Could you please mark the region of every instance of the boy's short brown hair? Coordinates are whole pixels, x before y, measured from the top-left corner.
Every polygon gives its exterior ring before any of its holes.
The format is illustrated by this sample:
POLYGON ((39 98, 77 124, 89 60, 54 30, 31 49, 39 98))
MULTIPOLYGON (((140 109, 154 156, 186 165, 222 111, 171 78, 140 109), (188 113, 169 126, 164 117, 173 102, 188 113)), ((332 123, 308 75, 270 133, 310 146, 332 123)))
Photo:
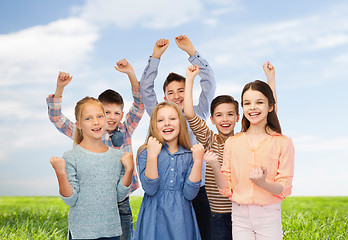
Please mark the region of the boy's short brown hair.
POLYGON ((101 103, 106 104, 114 104, 121 105, 123 109, 124 105, 124 102, 122 96, 117 92, 111 89, 107 89, 98 96, 98 99, 101 103))
POLYGON ((213 99, 211 103, 210 110, 211 116, 213 116, 215 109, 218 105, 225 103, 232 103, 235 107, 236 115, 239 115, 238 101, 235 100, 232 96, 228 95, 219 95, 213 99))
POLYGON ((172 72, 172 73, 169 74, 166 79, 163 85, 163 90, 165 94, 166 90, 166 89, 169 84, 174 81, 181 82, 185 82, 186 78, 178 74, 172 72))

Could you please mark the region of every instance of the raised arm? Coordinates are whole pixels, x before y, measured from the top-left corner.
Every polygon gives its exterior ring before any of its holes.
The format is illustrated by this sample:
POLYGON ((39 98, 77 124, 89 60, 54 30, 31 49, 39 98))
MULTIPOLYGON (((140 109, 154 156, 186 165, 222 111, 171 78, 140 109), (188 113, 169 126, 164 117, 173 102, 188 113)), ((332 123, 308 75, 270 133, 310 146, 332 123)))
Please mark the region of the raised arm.
POLYGON ((199 73, 199 69, 197 65, 190 65, 186 70, 185 92, 184 105, 184 109, 185 115, 188 120, 192 119, 195 115, 193 104, 193 98, 192 94, 193 90, 194 79, 197 75, 199 73))
MULTIPOLYGON (((124 126, 125 132, 125 140, 123 148, 124 152, 132 152, 132 146, 131 137, 134 131, 138 125, 143 115, 144 111, 144 106, 140 92, 140 86, 137 80, 135 72, 130 63, 125 59, 124 59, 117 62, 115 68, 117 71, 127 74, 132 87, 133 104, 132 105, 125 117, 125 121, 122 123, 121 130, 124 126)), ((133 184, 137 184, 137 179, 133 179, 133 184)))
POLYGON ((209 113, 210 104, 214 97, 215 93, 216 85, 213 72, 206 60, 202 58, 198 51, 197 52, 189 38, 185 35, 181 35, 175 39, 177 44, 179 48, 188 53, 190 57, 188 59, 192 65, 196 64, 199 68, 200 84, 202 90, 200 94, 199 99, 198 105, 194 107, 195 112, 200 118, 205 119, 208 117, 209 113))
POLYGON ((63 92, 65 87, 69 84, 72 79, 72 76, 68 73, 63 72, 59 72, 57 80, 57 84, 55 93, 54 98, 62 98, 63 92))
POLYGON ((191 57, 197 52, 189 38, 185 35, 181 35, 177 37, 176 36, 175 41, 178 47, 184 51, 191 57))
POLYGON ((148 61, 148 65, 145 68, 140 81, 140 92, 147 112, 150 116, 153 109, 157 104, 158 103, 156 94, 154 90, 154 81, 157 76, 158 72, 158 67, 160 59, 160 58, 165 51, 168 47, 169 43, 169 39, 159 39, 155 44, 153 52, 152 57, 150 57, 148 61))
POLYGON ((275 78, 275 69, 273 65, 268 61, 264 64, 263 65, 263 69, 265 73, 267 80, 268 85, 269 85, 273 92, 274 98, 276 103, 275 106, 275 111, 277 114, 277 97, 276 93, 275 78))
POLYGON ((69 84, 72 79, 72 75, 71 77, 69 73, 62 72, 59 72, 57 80, 57 85, 56 90, 54 95, 50 94, 46 100, 46 101, 48 108, 48 114, 50 121, 54 124, 58 131, 59 131, 65 135, 73 139, 74 135, 75 128, 75 124, 68 119, 62 112, 62 95, 65 87, 69 84))
POLYGON ((125 59, 121 59, 123 60, 118 61, 114 67, 114 68, 120 72, 125 73, 127 74, 130 81, 132 87, 139 88, 140 86, 138 80, 137 80, 135 72, 133 68, 129 62, 125 59))

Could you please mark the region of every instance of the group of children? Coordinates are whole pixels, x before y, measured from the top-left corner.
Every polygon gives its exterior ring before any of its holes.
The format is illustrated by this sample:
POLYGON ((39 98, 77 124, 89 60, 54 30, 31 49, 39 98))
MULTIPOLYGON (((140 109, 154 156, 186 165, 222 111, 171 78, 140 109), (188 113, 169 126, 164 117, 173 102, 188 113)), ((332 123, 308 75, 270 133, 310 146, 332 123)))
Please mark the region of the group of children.
POLYGON ((158 40, 139 83, 131 65, 124 59, 116 63, 115 69, 127 74, 131 83, 134 102, 123 123, 123 98, 116 92, 109 89, 100 94, 98 99, 86 97, 79 101, 75 108, 75 124, 63 115, 61 107, 63 90, 72 79, 71 74, 60 72, 58 76, 56 92, 47 98, 49 118, 59 131, 75 140, 73 149, 65 153, 62 158, 52 157, 50 161, 56 173, 61 197, 70 208, 69 215, 69 239, 213 239, 252 239, 282 239, 282 232, 280 202, 291 193, 294 164, 294 149, 291 139, 282 135, 276 112, 276 100, 274 67, 268 62, 263 65, 268 84, 257 80, 244 86, 241 97, 243 112, 241 132, 235 135, 234 128, 239 119, 238 102, 230 95, 221 95, 214 98, 216 85, 213 72, 208 63, 196 50, 188 37, 182 35, 175 38, 176 45, 188 54, 191 65, 186 70, 186 78, 176 73, 170 73, 163 85, 164 96, 165 101, 158 103, 154 87, 154 81, 157 75, 160 58, 169 46, 169 40, 165 39, 158 40), (150 124, 145 142, 137 151, 135 168, 132 153, 131 136, 141 119, 145 108, 150 116, 150 124), (129 194, 139 187, 137 169, 144 193, 134 232, 129 198, 129 194), (198 105, 194 106, 192 96, 194 79, 199 73, 201 90, 198 105), (205 121, 209 114, 212 124, 216 126, 217 134, 209 129, 205 121))

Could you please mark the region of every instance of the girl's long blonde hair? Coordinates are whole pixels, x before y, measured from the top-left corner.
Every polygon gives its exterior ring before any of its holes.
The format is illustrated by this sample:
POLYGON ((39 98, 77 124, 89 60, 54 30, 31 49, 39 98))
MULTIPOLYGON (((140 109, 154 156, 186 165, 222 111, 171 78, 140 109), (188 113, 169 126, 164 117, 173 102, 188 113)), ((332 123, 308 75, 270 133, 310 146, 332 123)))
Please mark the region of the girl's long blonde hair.
MULTIPOLYGON (((83 134, 82 132, 77 126, 80 125, 81 121, 82 111, 84 107, 88 104, 94 104, 100 106, 103 110, 104 113, 104 109, 100 101, 92 97, 86 97, 77 102, 77 103, 75 107, 75 113, 76 125, 76 130, 74 136, 74 145, 77 145, 81 143, 83 139, 83 134)), ((104 114, 105 116, 105 113, 104 114)))
POLYGON ((149 127, 145 143, 141 146, 139 148, 137 152, 137 156, 147 147, 147 143, 150 136, 155 138, 162 144, 165 142, 160 133, 157 129, 157 116, 158 110, 164 107, 171 107, 175 109, 178 115, 179 119, 180 129, 178 137, 178 145, 180 145, 187 149, 191 149, 191 143, 186 120, 184 115, 180 109, 175 103, 167 101, 165 101, 156 105, 151 114, 149 127))

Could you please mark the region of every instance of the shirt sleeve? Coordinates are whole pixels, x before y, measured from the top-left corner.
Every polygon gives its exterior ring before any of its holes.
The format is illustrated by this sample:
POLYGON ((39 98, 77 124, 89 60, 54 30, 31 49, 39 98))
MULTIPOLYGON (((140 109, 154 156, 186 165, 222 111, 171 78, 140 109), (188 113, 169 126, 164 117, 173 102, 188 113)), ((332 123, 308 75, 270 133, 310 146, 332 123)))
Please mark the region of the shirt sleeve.
POLYGON ((200 118, 195 114, 193 118, 189 120, 188 118, 187 120, 188 122, 192 131, 196 137, 196 140, 200 143, 206 148, 207 148, 211 138, 212 138, 213 132, 208 127, 206 123, 203 119, 200 118))
POLYGON ((144 106, 140 93, 139 88, 133 87, 132 88, 132 93, 134 101, 133 102, 132 106, 126 116, 126 118, 124 122, 124 127, 126 132, 125 137, 125 141, 123 147, 124 152, 132 152, 132 146, 131 137, 135 129, 138 125, 143 115, 144 111, 144 106))
POLYGON ((156 94, 154 88, 154 81, 157 76, 158 72, 158 67, 160 60, 155 58, 149 57, 148 64, 145 68, 140 81, 140 93, 147 112, 150 117, 151 114, 153 109, 157 104, 158 103, 156 94))
POLYGON ((231 147, 230 138, 228 138, 225 143, 223 157, 223 163, 221 169, 222 173, 225 177, 227 181, 227 187, 224 189, 219 188, 220 193, 225 196, 227 197, 231 197, 233 192, 233 187, 231 173, 231 147))
POLYGON ((124 177, 125 171, 124 167, 121 163, 122 167, 121 165, 120 177, 119 181, 117 185, 117 196, 118 202, 120 202, 124 200, 127 197, 132 185, 131 183, 130 186, 127 187, 122 184, 122 178, 124 177))
POLYGON ((66 162, 66 169, 67 177, 71 186, 73 190, 73 194, 69 197, 65 197, 60 194, 61 197, 65 204, 71 207, 75 205, 77 201, 79 193, 79 183, 77 177, 77 172, 76 165, 73 155, 72 157, 72 153, 65 153, 63 156, 66 162))
POLYGON ((75 125, 75 124, 68 119, 62 112, 62 98, 54 98, 54 97, 53 93, 47 97, 46 101, 48 108, 48 115, 50 120, 58 130, 58 131, 71 138, 72 139, 74 139, 75 125))
POLYGON ((196 64, 199 68, 199 75, 201 79, 200 81, 201 91, 199 98, 199 102, 197 106, 194 106, 195 113, 201 118, 204 119, 208 118, 210 105, 214 97, 216 88, 216 84, 213 72, 210 66, 207 61, 203 58, 201 56, 198 51, 197 51, 193 56, 188 59, 192 65, 196 64))
POLYGON ((150 179, 145 176, 145 173, 147 161, 147 150, 145 149, 138 155, 137 159, 139 175, 143 190, 145 191, 145 193, 151 196, 155 195, 157 192, 159 188, 160 181, 160 177, 159 175, 157 179, 150 179))
MULTIPOLYGON (((192 182, 189 180, 189 176, 191 172, 193 165, 193 161, 191 161, 189 168, 187 172, 187 174, 185 182, 183 188, 183 193, 184 197, 188 200, 193 200, 197 195, 199 191, 200 187, 201 180, 197 182, 192 182)), ((191 158, 192 160, 192 156, 190 153, 191 158)))
POLYGON ((279 162, 279 166, 275 180, 275 182, 276 182, 280 183, 283 187, 283 191, 282 192, 279 196, 283 198, 284 198, 290 195, 292 190, 292 183, 294 172, 294 146, 292 141, 290 138, 286 138, 286 141, 283 142, 282 150, 280 156, 279 162))

